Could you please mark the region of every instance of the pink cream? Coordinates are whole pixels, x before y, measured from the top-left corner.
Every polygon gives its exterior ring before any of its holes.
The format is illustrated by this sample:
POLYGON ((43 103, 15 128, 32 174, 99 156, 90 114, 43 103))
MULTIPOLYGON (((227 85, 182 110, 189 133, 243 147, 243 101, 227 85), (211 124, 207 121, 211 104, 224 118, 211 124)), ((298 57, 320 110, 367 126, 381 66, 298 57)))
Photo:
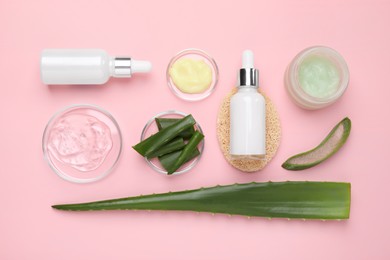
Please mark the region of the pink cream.
POLYGON ((109 127, 104 123, 98 119, 90 115, 80 114, 69 114, 58 119, 53 126, 48 141, 48 151, 60 162, 78 170, 83 172, 95 170, 102 164, 113 146, 113 142, 111 138, 111 133, 109 127))

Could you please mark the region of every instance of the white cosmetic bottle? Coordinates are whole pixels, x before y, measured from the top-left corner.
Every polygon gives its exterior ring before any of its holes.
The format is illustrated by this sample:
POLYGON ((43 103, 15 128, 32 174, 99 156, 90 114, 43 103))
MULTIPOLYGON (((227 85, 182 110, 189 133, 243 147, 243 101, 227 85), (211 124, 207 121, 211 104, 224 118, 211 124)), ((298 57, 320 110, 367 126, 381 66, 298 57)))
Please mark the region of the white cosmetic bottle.
POLYGON ((254 60, 252 51, 248 50, 243 52, 242 61, 242 67, 239 72, 238 77, 238 92, 231 97, 230 110, 230 154, 233 159, 240 159, 261 160, 266 155, 266 143, 265 99, 258 91, 258 70, 254 68, 254 60))
POLYGON ((43 83, 49 85, 85 84, 92 85, 106 83, 110 77, 128 78, 134 73, 140 73, 149 72, 151 69, 151 63, 148 61, 141 61, 132 59, 129 57, 110 57, 104 50, 98 49, 45 49, 41 55, 41 78, 43 83))

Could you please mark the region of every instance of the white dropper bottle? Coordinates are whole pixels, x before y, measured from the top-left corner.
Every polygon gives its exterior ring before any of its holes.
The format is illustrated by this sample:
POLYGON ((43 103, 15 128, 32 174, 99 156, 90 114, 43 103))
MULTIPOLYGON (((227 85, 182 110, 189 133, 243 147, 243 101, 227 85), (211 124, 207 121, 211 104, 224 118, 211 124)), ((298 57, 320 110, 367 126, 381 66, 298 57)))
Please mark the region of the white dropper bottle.
POLYGON ((44 84, 53 85, 82 84, 94 85, 95 84, 103 84, 107 82, 110 77, 126 78, 131 77, 133 73, 143 73, 151 71, 151 63, 148 61, 135 60, 129 57, 110 57, 105 50, 97 49, 45 49, 41 55, 41 78, 44 84))
POLYGON ((258 91, 258 70, 254 68, 254 61, 253 52, 249 50, 243 51, 242 60, 242 67, 239 72, 238 77, 238 92, 231 97, 230 110, 230 154, 233 159, 247 159, 260 160, 266 155, 265 142, 266 141, 265 100, 263 96, 258 91))

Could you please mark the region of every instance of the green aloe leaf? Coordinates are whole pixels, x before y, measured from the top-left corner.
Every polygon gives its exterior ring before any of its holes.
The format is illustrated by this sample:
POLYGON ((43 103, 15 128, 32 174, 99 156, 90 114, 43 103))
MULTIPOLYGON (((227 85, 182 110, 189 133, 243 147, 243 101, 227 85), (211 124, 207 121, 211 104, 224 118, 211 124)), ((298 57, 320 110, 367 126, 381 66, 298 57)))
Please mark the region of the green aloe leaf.
MULTIPOLYGON (((161 130, 165 128, 170 126, 175 123, 181 119, 175 118, 155 118, 155 121, 159 130, 161 130)), ((179 136, 186 140, 190 139, 191 137, 194 133, 195 132, 194 127, 191 127, 187 129, 182 131, 178 136, 179 136)))
POLYGON ((187 144, 186 144, 178 158, 172 166, 171 168, 167 169, 167 174, 169 175, 173 173, 183 165, 187 160, 193 152, 193 151, 197 149, 198 144, 204 139, 204 135, 198 131, 195 131, 195 132, 187 144))
POLYGON ((324 219, 348 219, 350 211, 350 183, 324 182, 267 182, 265 183, 251 183, 222 186, 192 190, 149 195, 93 202, 77 204, 54 205, 53 208, 61 210, 79 211, 102 210, 174 210, 204 212, 251 216, 283 218, 324 219))
MULTIPOLYGON (((158 158, 161 164, 167 172, 174 167, 174 165, 179 158, 182 153, 182 150, 179 150, 159 157, 158 158)), ((184 161, 184 163, 186 163, 196 157, 200 155, 200 150, 199 152, 198 148, 196 148, 189 154, 188 154, 184 161)))
POLYGON ((165 155, 182 149, 185 145, 184 139, 180 137, 177 137, 158 149, 148 155, 150 156, 146 157, 149 159, 165 155))
POLYGON ((196 122, 192 116, 193 115, 189 115, 181 119, 180 119, 171 125, 161 130, 155 134, 135 145, 133 147, 138 153, 145 157, 149 157, 149 155, 179 135, 182 131, 194 126, 196 122))

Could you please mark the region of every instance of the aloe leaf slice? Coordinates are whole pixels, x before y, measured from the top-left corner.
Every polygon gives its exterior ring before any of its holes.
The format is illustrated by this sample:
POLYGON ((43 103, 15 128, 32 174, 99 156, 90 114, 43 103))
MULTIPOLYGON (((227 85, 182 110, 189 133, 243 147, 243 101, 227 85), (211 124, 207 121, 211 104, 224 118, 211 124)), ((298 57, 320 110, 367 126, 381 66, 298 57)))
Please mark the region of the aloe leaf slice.
POLYGON ((187 144, 186 144, 178 158, 174 163, 168 170, 167 168, 167 174, 170 175, 172 174, 183 165, 194 150, 197 149, 198 144, 204 139, 204 135, 198 131, 195 131, 194 135, 191 138, 187 144))
MULTIPOLYGON (((159 130, 161 130, 165 128, 170 126, 175 123, 180 119, 176 118, 155 118, 155 121, 157 126, 159 130)), ((186 140, 190 139, 194 133, 195 132, 194 127, 191 127, 187 129, 182 131, 178 136, 179 136, 186 140)))
POLYGON ((180 137, 178 137, 165 144, 165 145, 149 154, 148 159, 165 155, 182 149, 185 145, 184 139, 180 137))
MULTIPOLYGON (((159 157, 158 158, 161 164, 167 172, 171 169, 173 168, 173 166, 180 156, 182 152, 182 150, 179 150, 159 157)), ((196 157, 200 155, 200 150, 199 152, 198 148, 195 148, 188 156, 184 161, 184 163, 186 163, 196 157)))
POLYGON ((237 184, 183 191, 124 198, 77 204, 53 205, 54 209, 74 211, 107 210, 173 210, 203 212, 218 213, 233 215, 286 218, 323 219, 348 219, 350 211, 350 191, 351 187, 350 183, 328 182, 274 182, 237 184))
POLYGON ((291 157, 282 164, 282 166, 284 169, 297 171, 306 169, 317 165, 331 157, 334 154, 342 147, 348 138, 350 134, 351 128, 351 120, 347 117, 346 117, 336 125, 326 137, 318 146, 313 149, 306 152, 295 155, 291 157))
POLYGON ((173 124, 161 130, 155 134, 151 136, 137 144, 133 146, 133 149, 143 156, 148 157, 152 153, 176 137, 184 130, 189 128, 193 126, 196 122, 192 116, 193 115, 189 115, 181 119, 180 119, 173 124))

